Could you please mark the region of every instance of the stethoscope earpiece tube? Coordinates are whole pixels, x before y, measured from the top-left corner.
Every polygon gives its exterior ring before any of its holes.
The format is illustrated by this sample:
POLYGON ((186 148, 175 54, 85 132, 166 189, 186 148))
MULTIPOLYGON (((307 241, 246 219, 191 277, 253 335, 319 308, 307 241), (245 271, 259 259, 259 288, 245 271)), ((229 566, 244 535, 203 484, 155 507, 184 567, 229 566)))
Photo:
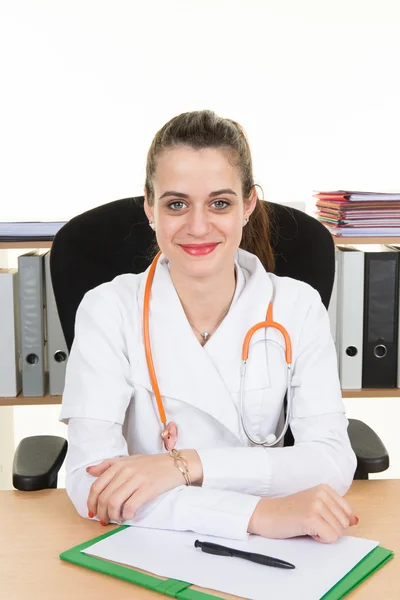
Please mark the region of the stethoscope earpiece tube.
POLYGON ((159 388, 152 356, 150 336, 149 318, 150 310, 150 298, 151 288, 157 263, 161 255, 160 251, 154 259, 150 267, 145 287, 143 311, 143 328, 144 346, 147 364, 151 383, 156 400, 161 421, 165 429, 167 421, 159 388))
MULTIPOLYGON (((242 362, 240 376, 241 376, 240 389, 240 401, 239 405, 240 411, 240 416, 243 429, 248 439, 254 444, 260 446, 270 447, 274 446, 280 442, 286 433, 289 425, 292 400, 291 370, 292 356, 292 350, 290 338, 286 329, 281 325, 273 321, 272 314, 272 301, 268 307, 266 320, 255 325, 246 334, 242 349, 242 362), (247 364, 252 336, 260 329, 265 329, 271 327, 281 332, 285 342, 285 358, 287 365, 287 410, 283 429, 281 433, 278 437, 272 433, 268 434, 264 440, 257 440, 249 433, 244 417, 244 390, 247 364)), ((268 340, 265 340, 266 345, 268 340)))

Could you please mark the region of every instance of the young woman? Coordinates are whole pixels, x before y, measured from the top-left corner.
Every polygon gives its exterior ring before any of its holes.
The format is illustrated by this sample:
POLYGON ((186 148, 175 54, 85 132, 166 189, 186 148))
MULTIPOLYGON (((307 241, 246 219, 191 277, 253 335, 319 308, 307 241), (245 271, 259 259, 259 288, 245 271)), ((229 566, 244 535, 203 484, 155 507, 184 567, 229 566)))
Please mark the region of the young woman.
POLYGON ((241 125, 207 110, 181 114, 167 123, 156 135, 148 152, 145 188, 145 211, 162 253, 153 269, 137 275, 127 273, 86 293, 76 314, 75 337, 69 360, 60 419, 69 424, 66 490, 80 515, 102 521, 173 530, 185 530, 242 539, 248 532, 275 538, 309 535, 322 542, 333 542, 358 521, 344 496, 351 483, 357 463, 349 441, 328 317, 318 293, 306 283, 273 275, 274 259, 268 240, 269 221, 267 205, 258 199, 253 179, 251 153, 241 125), (243 340, 252 325, 264 321, 269 307, 274 321, 284 326, 288 338, 277 328, 258 329, 252 336, 245 380, 241 379, 243 340), (283 448, 284 406, 288 384, 287 349, 290 343, 292 352, 291 395, 287 416, 296 444, 283 448))

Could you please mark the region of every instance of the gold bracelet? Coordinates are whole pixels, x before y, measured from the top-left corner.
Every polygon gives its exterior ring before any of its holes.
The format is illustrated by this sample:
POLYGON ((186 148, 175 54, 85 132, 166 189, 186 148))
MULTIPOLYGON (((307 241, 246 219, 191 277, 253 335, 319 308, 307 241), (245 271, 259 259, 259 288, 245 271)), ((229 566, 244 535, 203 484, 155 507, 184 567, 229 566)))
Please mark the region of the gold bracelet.
POLYGON ((187 486, 191 486, 191 479, 186 460, 182 457, 179 451, 175 449, 175 448, 169 451, 170 456, 174 459, 174 464, 182 474, 185 480, 187 486))

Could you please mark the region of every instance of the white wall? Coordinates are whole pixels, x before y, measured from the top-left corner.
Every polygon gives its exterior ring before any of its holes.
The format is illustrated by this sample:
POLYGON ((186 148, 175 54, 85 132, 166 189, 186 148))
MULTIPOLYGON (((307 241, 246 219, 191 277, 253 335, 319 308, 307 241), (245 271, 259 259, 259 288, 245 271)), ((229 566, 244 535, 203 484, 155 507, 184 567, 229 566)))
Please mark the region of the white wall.
POLYGON ((0 407, 0 486, 0 490, 8 489, 12 488, 12 452, 15 446, 16 447, 14 439, 14 415, 12 407, 0 407))
MULTIPOLYGON (((269 201, 301 201, 312 205, 312 190, 342 188, 378 190, 400 190, 399 152, 400 60, 400 3, 396 0, 249 0, 148 0, 141 2, 130 0, 2 0, 0 7, 0 109, 1 129, 0 152, 0 220, 67 219, 96 205, 142 192, 146 152, 154 134, 170 117, 184 111, 208 107, 243 124, 248 134, 253 152, 255 176, 269 201)), ((384 476, 400 477, 400 446, 395 432, 400 415, 399 399, 346 400, 350 415, 362 418, 379 431, 391 452, 393 466, 384 476)), ((15 438, 41 429, 40 421, 48 416, 47 431, 58 428, 53 408, 20 409, 14 410, 15 438)))

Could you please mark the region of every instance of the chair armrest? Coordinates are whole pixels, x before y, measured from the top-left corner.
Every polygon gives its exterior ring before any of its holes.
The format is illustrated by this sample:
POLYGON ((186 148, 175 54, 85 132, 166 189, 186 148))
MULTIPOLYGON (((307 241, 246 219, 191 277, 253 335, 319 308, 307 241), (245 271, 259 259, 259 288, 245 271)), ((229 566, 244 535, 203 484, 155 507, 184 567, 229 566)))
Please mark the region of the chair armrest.
POLYGON ((348 432, 351 444, 357 458, 357 472, 362 475, 367 475, 370 473, 375 473, 385 471, 389 466, 389 455, 384 445, 378 435, 367 425, 361 421, 354 419, 349 419, 348 432))
POLYGON ((57 487, 57 475, 66 455, 68 444, 66 439, 56 436, 32 436, 23 439, 19 444, 14 454, 13 467, 13 486, 17 489, 23 491, 31 491, 57 487))

